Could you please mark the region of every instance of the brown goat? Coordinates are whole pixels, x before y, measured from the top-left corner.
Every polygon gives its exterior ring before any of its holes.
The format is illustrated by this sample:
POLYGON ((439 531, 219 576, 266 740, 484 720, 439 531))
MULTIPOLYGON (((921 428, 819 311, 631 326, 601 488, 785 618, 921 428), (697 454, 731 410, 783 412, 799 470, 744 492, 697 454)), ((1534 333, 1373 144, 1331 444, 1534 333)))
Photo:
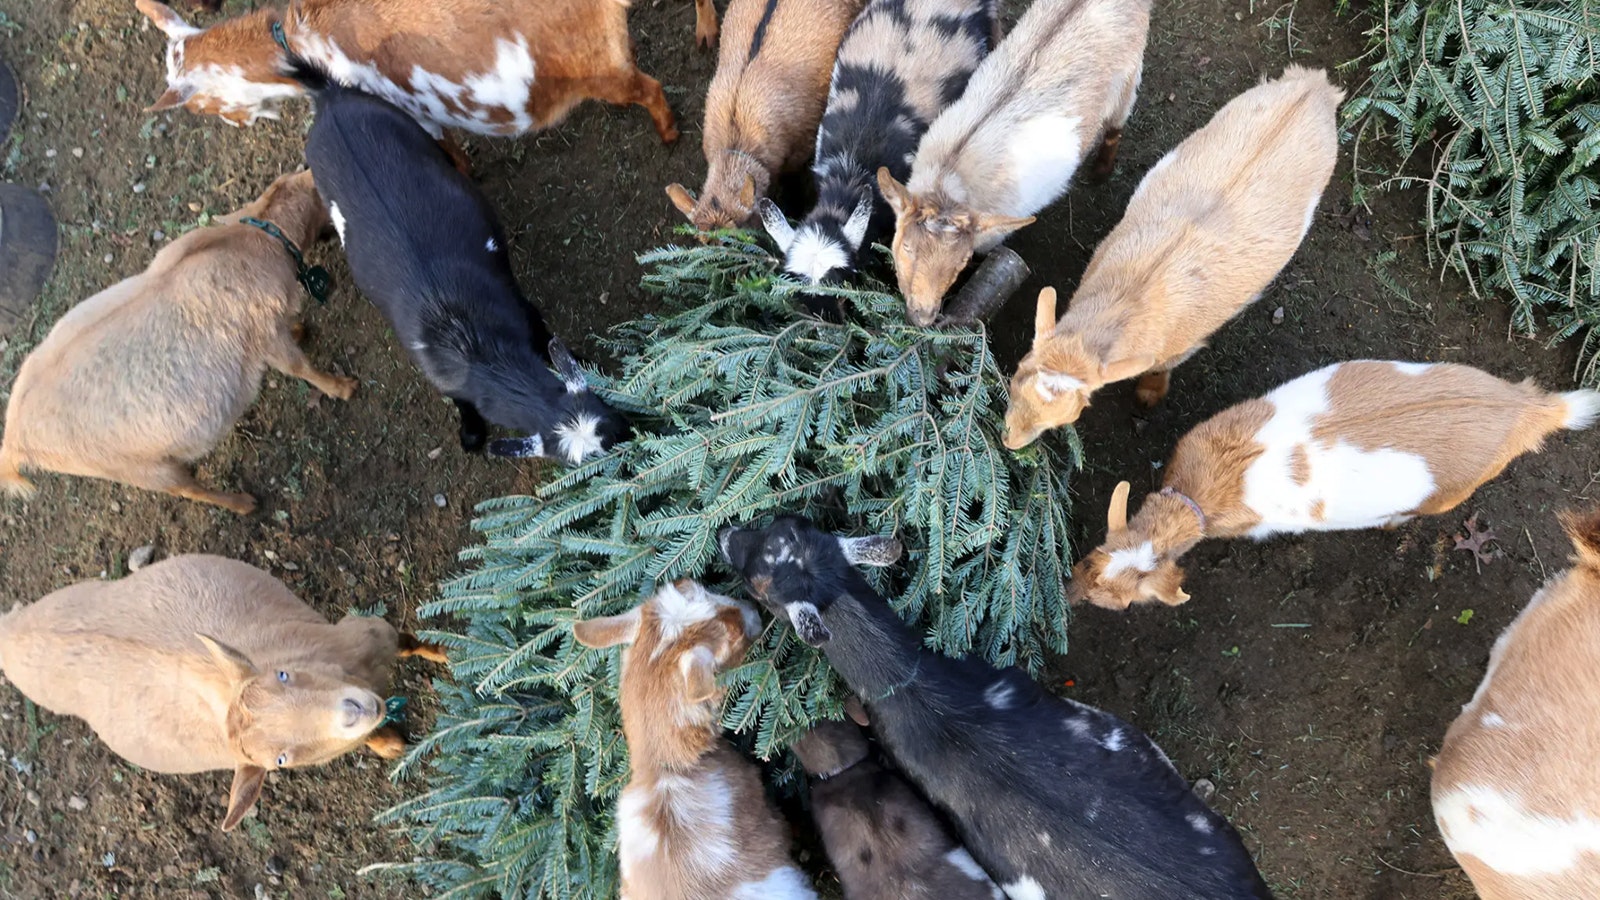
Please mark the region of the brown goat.
POLYGON ((111 480, 221 506, 243 515, 255 509, 255 497, 208 490, 195 481, 190 465, 216 447, 256 396, 267 367, 305 380, 329 396, 347 400, 358 386, 354 379, 323 373, 312 366, 297 343, 302 290, 295 261, 277 239, 239 219, 253 217, 271 222, 298 247, 307 247, 328 222, 310 171, 278 178, 261 197, 210 227, 190 232, 161 250, 146 271, 118 283, 72 308, 22 363, 8 403, 0 455, 0 487, 20 496, 32 495, 35 487, 19 473, 25 467, 111 480))
POLYGON ((349 616, 332 625, 266 572, 238 561, 207 555, 184 555, 157 563, 117 581, 85 580, 0 616, 0 670, 22 694, 47 710, 84 719, 114 752, 136 765, 159 773, 190 773, 233 768, 234 777, 222 830, 231 830, 258 800, 267 771, 322 764, 363 745, 390 759, 401 754, 404 743, 392 727, 381 727, 393 659, 411 655, 444 662, 442 650, 400 633, 380 618, 349 616))
POLYGON ((757 612, 745 604, 709 592, 696 582, 684 580, 661 588, 648 601, 625 614, 575 623, 574 636, 585 646, 601 648, 627 644, 622 663, 621 708, 633 773, 619 800, 618 818, 622 900, 815 900, 814 891, 789 858, 787 829, 767 800, 758 769, 721 737, 718 725, 722 694, 716 683, 717 672, 741 660, 761 625, 757 612))
POLYGON ((767 194, 775 175, 801 170, 811 156, 828 95, 833 68, 843 36, 866 0, 731 0, 724 18, 718 66, 707 93, 702 148, 709 169, 698 200, 679 183, 665 189, 676 208, 700 231, 743 226, 753 218, 756 201, 767 194))
POLYGON ((1568 512, 1560 518, 1575 548, 1574 568, 1548 581, 1493 646, 1484 680, 1446 734, 1432 776, 1432 804, 1436 822, 1448 846, 1483 900, 1550 900, 1600 897, 1600 773, 1594 762, 1600 751, 1600 696, 1594 689, 1595 672, 1600 671, 1600 508, 1584 515, 1568 512))
POLYGON ((1131 523, 1127 518, 1128 483, 1119 485, 1108 510, 1108 538, 1075 566, 1067 597, 1115 610, 1155 599, 1172 606, 1188 600, 1176 560, 1204 538, 1267 537, 1275 534, 1393 526, 1415 516, 1440 514, 1457 506, 1519 455, 1538 450, 1546 436, 1558 430, 1587 428, 1600 414, 1600 392, 1548 393, 1530 382, 1510 383, 1465 365, 1353 360, 1317 370, 1216 415, 1184 435, 1165 469, 1164 489, 1149 495, 1131 523))
POLYGON ((1096 249, 1065 316, 1055 321, 1055 292, 1048 288, 1039 295, 1033 344, 1011 382, 1005 444, 1014 449, 1028 445, 1047 429, 1075 422, 1100 386, 1142 374, 1137 398, 1152 406, 1168 392, 1169 372, 1203 346, 1206 339, 1256 299, 1297 250, 1308 229, 1337 155, 1336 109, 1343 95, 1322 71, 1290 66, 1279 79, 1265 82, 1231 100, 1207 123, 1154 165, 1137 188, 1121 221, 1096 249))
POLYGON ((790 747, 810 777, 811 810, 847 900, 1001 900, 1005 896, 929 806, 901 776, 872 757, 869 743, 859 727, 846 722, 830 721, 815 726, 790 747))
MULTIPOLYGON (((232 125, 250 125, 258 118, 275 118, 277 104, 304 91, 287 73, 286 52, 275 42, 273 27, 278 24, 293 52, 340 82, 380 96, 407 111, 438 139, 448 127, 486 135, 512 136, 555 125, 585 99, 646 108, 662 141, 675 142, 679 132, 659 81, 636 69, 624 0, 294 0, 285 12, 265 7, 199 30, 158 0, 137 0, 137 7, 167 35, 167 90, 152 107, 153 111, 182 106, 195 113, 216 115, 232 125)), ((705 11, 696 0, 700 29, 705 26, 705 11)))

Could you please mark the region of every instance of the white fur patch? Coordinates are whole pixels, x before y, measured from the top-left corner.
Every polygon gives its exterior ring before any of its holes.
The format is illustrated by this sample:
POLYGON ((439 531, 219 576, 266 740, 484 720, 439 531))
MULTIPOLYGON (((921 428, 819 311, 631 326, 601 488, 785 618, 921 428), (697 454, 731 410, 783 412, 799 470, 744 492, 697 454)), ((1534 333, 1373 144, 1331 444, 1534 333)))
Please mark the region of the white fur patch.
POLYGON ((1304 239, 1314 222, 1316 210, 1318 206, 1320 198, 1320 193, 1312 196, 1305 211, 1304 218, 1297 242, 1298 243, 1304 239))
POLYGON ((1481 727, 1488 729, 1499 729, 1508 727, 1508 723, 1503 717, 1493 711, 1483 713, 1480 720, 1481 727))
POLYGON ((496 39, 496 56, 493 69, 483 74, 470 76, 464 79, 464 84, 476 102, 486 107, 503 109, 514 113, 511 124, 515 134, 529 130, 534 124, 528 111, 531 87, 535 79, 535 66, 526 38, 519 34, 513 40, 496 39))
POLYGON ((1102 578, 1114 578, 1129 568, 1144 573, 1153 572, 1157 567, 1159 561, 1152 542, 1146 541, 1136 547, 1113 551, 1109 554, 1110 558, 1103 571, 1102 578))
POLYGON ((1427 363, 1408 362, 1400 361, 1394 361, 1390 363, 1396 370, 1402 374, 1410 376, 1420 376, 1428 372, 1433 368, 1433 364, 1427 363))
POLYGON ((1066 374, 1047 371, 1041 371, 1036 377, 1034 383, 1034 390, 1042 400, 1048 403, 1053 401, 1062 393, 1082 390, 1085 386, 1084 382, 1077 378, 1066 374))
POLYGON ((1212 833, 1214 828, 1211 822, 1202 814, 1197 812, 1189 814, 1185 819, 1193 829, 1199 833, 1204 835, 1208 835, 1212 833))
POLYGON ((1064 723, 1066 727, 1074 736, 1084 739, 1092 738, 1093 730, 1089 722, 1085 717, 1077 716, 1071 716, 1066 719, 1064 723))
POLYGON ((1583 430, 1593 425, 1600 416, 1600 392, 1588 390, 1579 390, 1560 394, 1561 398, 1568 410, 1561 426, 1567 430, 1583 430))
POLYGON ((485 251, 492 253, 498 251, 499 247, 493 236, 492 238, 487 239, 485 245, 485 251))
POLYGON ((329 216, 339 238, 341 247, 345 246, 346 236, 346 221, 336 203, 329 203, 329 216))
POLYGON ((944 856, 945 861, 955 868, 968 878, 975 881, 989 881, 988 876, 964 847, 959 846, 947 852, 944 856))
POLYGON ((732 791, 726 775, 722 771, 708 770, 692 778, 674 775, 662 775, 657 782, 657 793, 661 803, 668 809, 662 813, 672 817, 679 833, 693 835, 696 841, 693 852, 681 854, 681 858, 685 865, 709 876, 725 872, 737 863, 740 836, 734 832, 732 791))
POLYGON ((1250 535, 1259 539, 1280 532, 1369 528, 1403 522, 1436 488, 1425 457, 1388 448, 1367 451, 1337 440, 1331 443, 1313 440, 1311 432, 1318 416, 1329 410, 1327 386, 1338 364, 1301 376, 1271 392, 1266 398, 1274 407, 1273 417, 1253 436, 1265 449, 1244 475, 1244 503, 1263 518, 1250 535), (1295 483, 1292 461, 1296 448, 1303 448, 1311 475, 1305 484, 1295 483), (1320 506, 1320 519, 1311 513, 1320 506))
POLYGON ((774 870, 759 882, 745 882, 736 886, 731 895, 731 900, 814 900, 817 896, 804 875, 797 869, 791 866, 785 866, 774 870))
POLYGON ((599 419, 589 415, 580 414, 575 421, 559 425, 554 429, 558 439, 559 452, 571 463, 577 463, 591 455, 599 453, 604 449, 602 440, 597 433, 599 419))
POLYGON ((1081 161, 1080 117, 1048 115, 1025 122, 1010 135, 1007 142, 1018 195, 1004 212, 1013 216, 1032 215, 1050 204, 1065 191, 1081 161))
POLYGON ((1107 734, 1101 743, 1106 750, 1112 752, 1117 752, 1123 749, 1125 745, 1125 733, 1120 729, 1114 729, 1107 734))
POLYGON ((1567 819, 1540 814, 1524 809, 1519 798, 1483 785, 1460 785, 1434 801, 1435 816, 1448 848, 1457 856, 1472 855, 1500 874, 1512 877, 1554 875, 1579 864, 1586 854, 1600 853, 1600 822, 1582 814, 1567 819))
POLYGON ((624 790, 618 802, 619 854, 625 871, 630 861, 647 859, 656 853, 659 843, 659 836, 652 824, 645 816, 644 810, 651 798, 649 791, 643 789, 629 788, 624 790))
POLYGON ((712 619, 716 613, 718 605, 702 587, 688 593, 680 591, 674 583, 667 583, 660 588, 654 598, 655 610, 663 644, 671 642, 689 628, 712 619))
POLYGON ((993 707, 1002 710, 1008 708, 1015 694, 1014 687, 1002 680, 996 682, 986 689, 984 696, 986 701, 993 707))
POLYGON ((283 99, 299 95, 302 91, 299 85, 257 82, 246 78, 243 68, 236 65, 208 64, 191 69, 183 77, 183 83, 195 89, 196 93, 214 97, 221 105, 221 112, 228 113, 247 111, 251 114, 243 124, 249 125, 262 118, 275 119, 279 118, 276 108, 283 99))
POLYGON ((818 284, 829 272, 849 266, 850 252, 835 240, 810 226, 805 226, 797 231, 787 253, 786 270, 812 284, 818 284))
POLYGON ((1002 886, 1005 893, 1011 900, 1048 900, 1047 896, 1039 882, 1031 877, 1025 876, 1010 884, 1002 886))

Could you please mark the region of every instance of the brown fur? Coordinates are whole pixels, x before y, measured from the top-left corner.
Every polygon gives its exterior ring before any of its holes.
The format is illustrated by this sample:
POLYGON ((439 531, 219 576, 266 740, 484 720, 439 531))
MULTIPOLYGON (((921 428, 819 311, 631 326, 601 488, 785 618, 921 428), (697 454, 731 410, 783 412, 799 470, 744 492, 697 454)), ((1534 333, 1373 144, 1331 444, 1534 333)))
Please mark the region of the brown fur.
POLYGON ((642 605, 622 615, 576 623, 575 638, 590 648, 629 644, 623 655, 621 699, 624 732, 630 753, 631 776, 619 802, 619 849, 623 900, 728 900, 742 884, 760 881, 776 869, 790 866, 787 831, 766 799, 758 768, 740 756, 721 736, 717 721, 723 693, 714 682, 717 672, 741 660, 761 623, 753 610, 741 603, 711 594, 695 582, 685 580, 660 590, 642 605), (706 615, 693 621, 674 611, 684 609, 686 600, 706 606, 706 615), (724 867, 710 864, 718 859, 731 859, 724 867), (714 841, 723 852, 707 852, 714 841), (726 807, 715 806, 719 797, 727 801, 726 807))
MULTIPOLYGON (((1560 518, 1575 547, 1574 568, 1549 580, 1495 644, 1484 681, 1445 735, 1432 778, 1432 797, 1447 842, 1464 838, 1451 832, 1441 802, 1466 785, 1488 788, 1513 802, 1524 814, 1560 821, 1600 819, 1600 773, 1593 761, 1600 748, 1600 692, 1594 691, 1594 676, 1600 669, 1600 508, 1581 514, 1566 512, 1560 518), (1484 716, 1499 716, 1499 724, 1487 725, 1484 716)), ((1565 871, 1530 874, 1497 873, 1486 860, 1451 847, 1483 900, 1546 900, 1600 896, 1600 854, 1583 853, 1565 871)), ((1474 816, 1476 825, 1494 821, 1474 816)))
POLYGON ((19 472, 25 467, 111 480, 219 505, 241 514, 254 510, 254 497, 208 490, 194 480, 190 466, 224 439, 239 416, 254 400, 267 367, 306 380, 327 395, 347 400, 357 387, 354 379, 323 373, 312 366, 296 342, 294 331, 303 295, 292 258, 278 241, 257 228, 237 223, 238 216, 254 216, 274 223, 299 246, 306 249, 328 221, 309 172, 279 178, 260 198, 211 227, 192 231, 161 250, 146 271, 109 288, 70 309, 22 364, 9 401, 0 456, 0 484, 14 494, 29 495, 34 488, 19 472))
MULTIPOLYGON (((1327 381, 1328 409, 1313 420, 1310 437, 1321 445, 1339 441, 1365 452, 1388 449, 1423 457, 1434 482, 1433 492, 1406 516, 1440 514, 1464 502, 1480 485, 1498 476, 1513 458, 1539 449, 1547 435, 1563 428, 1588 424, 1568 421, 1574 413, 1568 396, 1545 392, 1530 381, 1511 383, 1468 366, 1435 364, 1420 374, 1409 374, 1382 360, 1343 362, 1327 381)), ((1259 397, 1231 407, 1192 429, 1179 442, 1165 470, 1164 485, 1193 499, 1206 516, 1204 532, 1194 511, 1178 497, 1152 492, 1131 522, 1126 521, 1126 496, 1109 511, 1107 540, 1075 565, 1068 598, 1118 610, 1150 598, 1174 605, 1188 599, 1176 561, 1203 538, 1234 538, 1248 535, 1264 521, 1245 501, 1245 473, 1265 450, 1256 437, 1275 412, 1273 401, 1259 397), (1136 548, 1149 541, 1159 564, 1147 574, 1128 567, 1110 578, 1104 575, 1112 553, 1136 548)), ((1290 451, 1290 477, 1303 485, 1313 477, 1303 444, 1290 451)), ((1320 522, 1326 515, 1325 503, 1309 511, 1320 522)))
POLYGON ((1024 447, 1046 430, 1075 422, 1100 386, 1148 372, 1163 374, 1141 385, 1140 401, 1153 404, 1165 396, 1168 372, 1203 346, 1206 339, 1257 298, 1297 248, 1335 162, 1337 150, 1336 108, 1344 93, 1328 83, 1325 73, 1290 65, 1281 78, 1266 82, 1234 99, 1148 173, 1136 191, 1122 220, 1096 250, 1065 315, 1057 323, 1041 297, 1033 346, 1012 378, 1006 446, 1024 447), (1067 378, 1076 386, 1051 390, 1067 378))
POLYGON ((45 709, 84 719, 114 752, 140 767, 167 774, 235 769, 235 778, 223 830, 231 829, 255 803, 268 770, 321 764, 369 742, 383 747, 389 736, 375 731, 384 717, 383 693, 396 655, 419 655, 442 660, 442 651, 407 636, 403 650, 395 629, 379 618, 349 616, 332 625, 270 575, 244 563, 213 556, 189 555, 165 560, 117 581, 87 581, 66 587, 0 618, 0 669, 19 691, 45 709), (361 708, 346 711, 347 699, 361 708))
MULTIPOLYGON (((661 140, 672 143, 679 133, 659 82, 636 69, 627 21, 627 2, 611 0, 296 0, 286 13, 270 8, 253 11, 217 24, 192 37, 169 36, 182 43, 185 72, 207 65, 238 66, 252 83, 294 86, 283 74, 284 55, 271 36, 270 23, 281 20, 290 46, 299 49, 315 38, 331 41, 352 61, 370 65, 395 85, 408 86, 415 67, 460 85, 470 76, 495 71, 498 41, 525 38, 536 70, 525 111, 479 102, 469 90, 444 101, 455 112, 469 117, 481 113, 489 133, 511 136, 527 131, 513 120, 517 111, 532 117, 531 129, 544 129, 559 123, 578 104, 591 98, 619 105, 637 104, 648 110, 661 140)), ((218 97, 201 94, 186 97, 181 84, 172 84, 153 109, 182 105, 195 113, 220 115, 236 124, 247 124, 253 115, 246 111, 226 111, 218 97)), ((183 21, 157 0, 136 0, 141 11, 165 29, 183 21)), ((697 39, 715 40, 715 9, 697 0, 697 39)))
POLYGON ((707 92, 702 148, 709 169, 698 200, 679 184, 668 185, 667 192, 675 205, 699 231, 743 226, 752 219, 756 201, 767 194, 774 176, 802 169, 811 155, 827 98, 833 67, 844 34, 866 0, 732 0, 725 13, 717 69, 707 92), (752 60, 751 49, 770 2, 777 4, 765 26, 761 45, 752 60))

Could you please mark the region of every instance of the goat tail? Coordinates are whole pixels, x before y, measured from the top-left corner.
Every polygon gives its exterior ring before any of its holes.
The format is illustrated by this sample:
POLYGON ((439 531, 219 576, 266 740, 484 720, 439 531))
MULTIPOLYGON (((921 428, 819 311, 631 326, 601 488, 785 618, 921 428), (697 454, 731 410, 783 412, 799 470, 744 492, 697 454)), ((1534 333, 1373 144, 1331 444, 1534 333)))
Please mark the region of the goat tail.
POLYGON ((13 496, 23 499, 31 498, 36 492, 36 486, 21 474, 22 459, 11 442, 0 444, 0 489, 13 496))
POLYGON ((1566 510, 1558 515, 1564 529, 1574 545, 1574 561, 1581 567, 1596 575, 1600 575, 1600 505, 1585 512, 1566 510))
POLYGON ((1593 425, 1600 416, 1600 392, 1589 390, 1577 390, 1558 395, 1564 406, 1563 418, 1561 428, 1568 430, 1583 430, 1593 425))

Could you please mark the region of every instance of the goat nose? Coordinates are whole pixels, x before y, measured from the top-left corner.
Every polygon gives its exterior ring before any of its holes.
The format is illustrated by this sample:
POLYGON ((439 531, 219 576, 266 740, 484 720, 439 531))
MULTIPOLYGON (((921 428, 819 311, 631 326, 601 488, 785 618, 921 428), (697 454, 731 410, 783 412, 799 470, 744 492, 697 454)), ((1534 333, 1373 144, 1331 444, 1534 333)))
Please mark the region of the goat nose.
POLYGON ((352 726, 360 724, 368 715, 369 711, 364 703, 354 698, 347 698, 342 701, 342 708, 347 725, 352 726))

